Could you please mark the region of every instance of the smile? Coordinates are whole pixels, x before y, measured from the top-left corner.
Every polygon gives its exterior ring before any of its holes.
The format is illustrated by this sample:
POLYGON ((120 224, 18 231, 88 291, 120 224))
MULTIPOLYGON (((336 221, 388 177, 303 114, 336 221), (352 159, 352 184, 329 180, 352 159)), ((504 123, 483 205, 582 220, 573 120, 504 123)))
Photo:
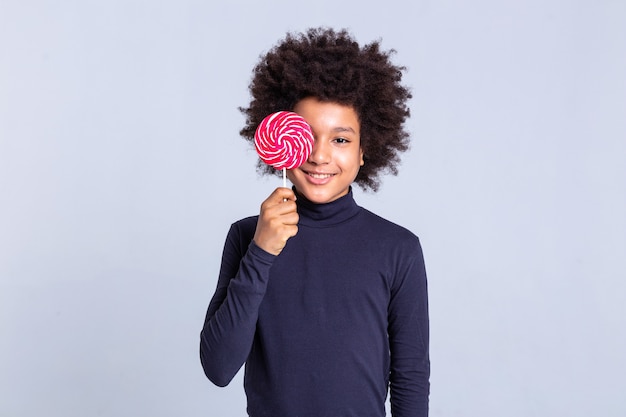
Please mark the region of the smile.
POLYGON ((305 181, 310 184, 316 186, 322 186, 330 183, 337 174, 333 173, 315 172, 303 170, 301 168, 301 172, 305 175, 305 181))
POLYGON ((306 172, 307 175, 313 178, 318 179, 324 179, 332 177, 335 174, 330 174, 324 173, 325 174, 317 173, 306 172))

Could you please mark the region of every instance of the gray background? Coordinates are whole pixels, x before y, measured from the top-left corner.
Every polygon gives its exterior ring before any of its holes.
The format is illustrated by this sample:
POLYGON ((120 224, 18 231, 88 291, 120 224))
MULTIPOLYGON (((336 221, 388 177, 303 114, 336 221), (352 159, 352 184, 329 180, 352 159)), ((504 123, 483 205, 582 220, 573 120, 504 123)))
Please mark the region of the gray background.
POLYGON ((256 176, 254 151, 237 135, 243 120, 236 107, 247 104, 251 66, 287 31, 322 25, 348 28, 361 43, 381 38, 385 49, 398 49, 393 61, 408 66, 406 82, 412 89, 411 151, 405 154, 399 177, 387 177, 379 194, 355 193, 360 204, 410 229, 421 237, 429 275, 432 334, 432 416, 625 416, 626 279, 626 3, 622 0, 326 1, 308 2, 160 0, 58 1, 0 0, 0 416, 243 416, 246 408, 240 373, 228 388, 215 388, 204 377, 198 359, 198 340, 205 310, 215 286, 222 245, 230 222, 257 212, 260 202, 282 181, 256 176))

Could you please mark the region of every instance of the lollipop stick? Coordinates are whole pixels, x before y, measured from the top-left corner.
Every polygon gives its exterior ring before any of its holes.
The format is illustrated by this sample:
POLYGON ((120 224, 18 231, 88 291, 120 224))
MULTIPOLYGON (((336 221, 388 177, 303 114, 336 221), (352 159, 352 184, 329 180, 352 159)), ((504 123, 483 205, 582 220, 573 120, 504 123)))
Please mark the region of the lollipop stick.
POLYGON ((285 188, 287 187, 286 176, 286 168, 283 168, 283 187, 285 188))

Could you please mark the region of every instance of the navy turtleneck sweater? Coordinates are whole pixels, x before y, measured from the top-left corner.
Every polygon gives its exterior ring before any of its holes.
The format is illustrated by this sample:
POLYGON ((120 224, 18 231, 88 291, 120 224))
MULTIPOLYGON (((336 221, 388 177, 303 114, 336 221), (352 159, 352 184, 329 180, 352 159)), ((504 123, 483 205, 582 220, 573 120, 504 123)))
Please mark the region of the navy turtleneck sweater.
POLYGON ((328 204, 317 205, 298 195, 299 228, 278 257, 263 251, 252 241, 258 217, 249 217, 233 224, 226 239, 217 289, 210 303, 201 336, 200 351, 201 361, 207 377, 218 386, 226 386, 245 362, 244 384, 248 402, 247 413, 253 417, 384 417, 387 391, 390 387, 392 415, 396 417, 424 417, 428 415, 429 375, 429 341, 426 273, 419 241, 414 234, 358 206, 351 193, 328 204))

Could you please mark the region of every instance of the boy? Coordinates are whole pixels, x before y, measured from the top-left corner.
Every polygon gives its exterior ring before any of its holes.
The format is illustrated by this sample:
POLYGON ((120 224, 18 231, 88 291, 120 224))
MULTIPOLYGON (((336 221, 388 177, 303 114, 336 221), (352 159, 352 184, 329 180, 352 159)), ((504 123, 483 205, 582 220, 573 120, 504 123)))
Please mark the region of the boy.
MULTIPOLYGON (((352 196, 352 183, 376 191, 380 172, 396 172, 400 153, 408 149, 408 135, 403 126, 410 113, 405 103, 412 95, 400 84, 403 68, 390 64, 389 53, 381 52, 377 41, 361 48, 346 31, 319 28, 299 34, 290 34, 262 58, 255 68, 250 90, 253 98, 248 108, 240 109, 248 117, 241 136, 252 142, 257 125, 269 114, 281 110, 295 111, 311 125, 315 139, 312 153, 303 165, 286 173, 294 188, 278 188, 262 203, 259 215, 233 223, 227 237, 216 291, 210 303, 201 336, 200 357, 206 375, 215 385, 226 386, 245 362, 244 383, 250 417, 385 417, 385 400, 389 388, 393 417, 427 417, 430 374, 427 287, 424 264, 419 240, 414 234, 358 206, 352 196)), ((274 169, 259 162, 259 169, 270 174, 274 169)))

